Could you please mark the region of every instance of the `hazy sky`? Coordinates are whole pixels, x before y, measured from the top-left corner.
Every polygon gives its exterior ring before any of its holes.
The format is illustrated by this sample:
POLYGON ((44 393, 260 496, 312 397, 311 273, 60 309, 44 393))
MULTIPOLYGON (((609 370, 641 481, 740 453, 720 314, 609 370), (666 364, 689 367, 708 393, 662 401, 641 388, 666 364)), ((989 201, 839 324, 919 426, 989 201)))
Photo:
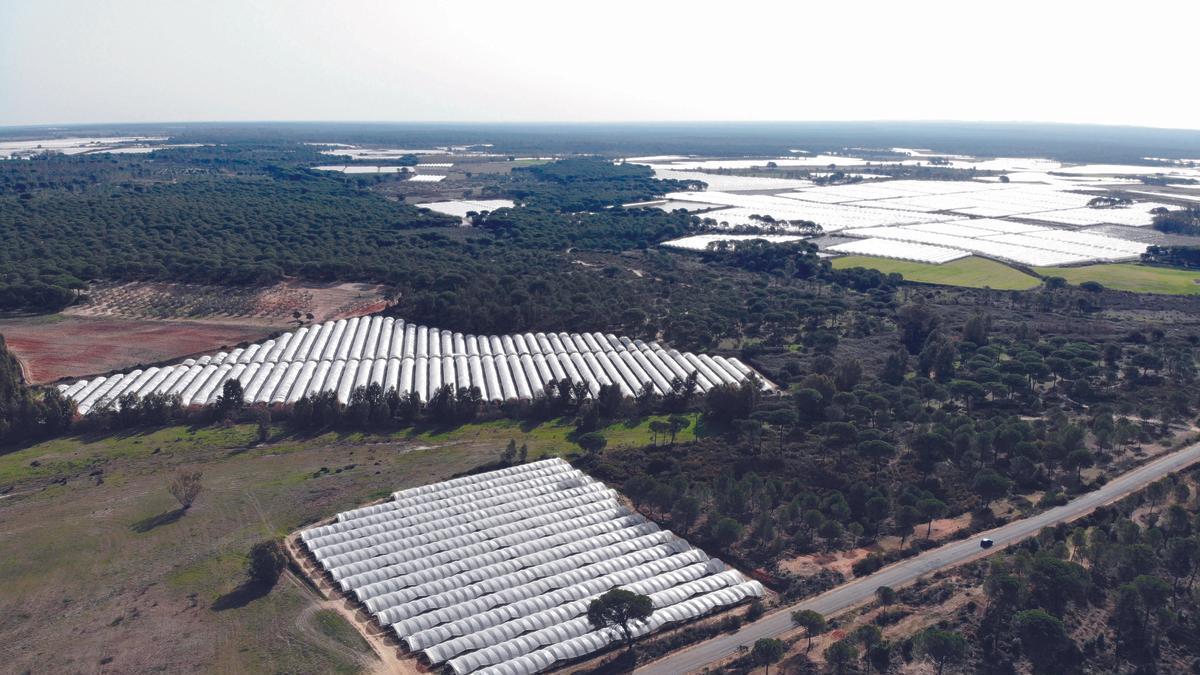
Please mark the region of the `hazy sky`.
POLYGON ((537 121, 958 119, 1074 122, 1200 128, 1200 87, 1195 86, 1200 1, 1076 2, 1059 0, 923 2, 919 0, 789 2, 620 0, 535 2, 500 0, 478 2, 303 0, 0 0, 0 124, 228 120, 537 121))

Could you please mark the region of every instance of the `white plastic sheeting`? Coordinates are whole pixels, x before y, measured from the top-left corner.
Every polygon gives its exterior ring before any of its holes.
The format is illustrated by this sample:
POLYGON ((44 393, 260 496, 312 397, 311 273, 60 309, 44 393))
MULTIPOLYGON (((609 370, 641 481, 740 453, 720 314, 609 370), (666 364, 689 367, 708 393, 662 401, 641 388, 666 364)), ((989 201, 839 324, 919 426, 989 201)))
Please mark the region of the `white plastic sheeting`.
MULTIPOLYGON (((656 609, 649 621, 635 628, 638 636, 708 614, 763 594, 762 586, 620 504, 615 492, 556 458, 395 492, 392 500, 340 513, 333 522, 303 531, 300 539, 334 581, 362 603, 379 624, 390 627, 406 647, 454 673, 533 673, 589 655, 622 639, 618 631, 593 629, 585 617, 589 601, 616 586, 650 596, 656 609)), ((520 355, 551 355, 557 341, 517 335, 501 346, 519 351, 495 359, 530 378, 520 355)), ((691 356, 708 377, 722 381, 744 372, 731 362, 691 356)), ((613 371, 647 368, 625 351, 629 358, 608 356, 613 371)), ((580 341, 610 347, 635 343, 594 334, 580 341)))
MULTIPOLYGON (((474 336, 410 324, 402 320, 375 316, 339 320, 306 327, 257 344, 169 366, 80 381, 60 389, 65 396, 77 402, 80 415, 111 404, 123 393, 179 395, 182 405, 206 405, 217 401, 227 380, 240 380, 247 403, 293 404, 303 396, 332 391, 344 405, 359 386, 376 385, 405 394, 415 392, 426 402, 443 386, 477 388, 485 401, 527 400, 543 395, 548 384, 566 379, 585 386, 594 397, 602 385, 616 385, 625 396, 633 396, 649 384, 660 395, 670 390, 674 380, 684 381, 694 372, 701 392, 722 383, 736 384, 757 376, 765 389, 773 386, 736 359, 679 353, 658 344, 598 333, 521 334, 498 336, 474 336)), ((1087 243, 1103 243, 1110 238, 1092 236, 1087 243)))

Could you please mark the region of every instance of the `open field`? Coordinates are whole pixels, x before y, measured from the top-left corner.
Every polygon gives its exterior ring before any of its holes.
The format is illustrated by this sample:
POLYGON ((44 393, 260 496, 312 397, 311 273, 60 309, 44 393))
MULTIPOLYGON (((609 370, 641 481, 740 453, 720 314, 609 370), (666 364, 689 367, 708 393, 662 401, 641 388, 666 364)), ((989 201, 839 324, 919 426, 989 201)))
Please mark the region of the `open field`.
POLYGON ((832 259, 832 263, 835 268, 865 267, 887 273, 898 273, 911 282, 982 288, 986 287, 998 290, 1026 290, 1039 286, 1040 280, 1001 263, 987 259, 973 256, 938 265, 864 256, 846 256, 832 259))
POLYGON ((251 426, 227 429, 172 429, 92 441, 69 438, 1 457, 5 485, 33 461, 63 470, 61 486, 37 477, 16 483, 0 504, 0 569, 7 583, 0 600, 0 626, 7 669, 54 672, 145 671, 266 672, 356 672, 371 668, 370 655, 347 647, 336 618, 308 611, 316 595, 288 574, 263 598, 239 590, 250 545, 400 487, 443 478, 493 458, 495 449, 469 445, 414 451, 410 441, 350 444, 328 437, 245 449, 255 433, 251 426), (203 470, 205 490, 191 510, 181 517, 166 489, 171 470, 203 470))
POLYGON ((1121 263, 1067 268, 1044 267, 1034 269, 1038 273, 1046 277, 1055 276, 1064 278, 1070 283, 1076 285, 1089 281, 1095 281, 1110 289, 1143 293, 1153 293, 1177 295, 1200 295, 1200 271, 1144 265, 1133 263, 1121 263))
POLYGON ((321 284, 285 282, 266 287, 229 287, 195 284, 152 282, 95 283, 88 292, 89 302, 63 310, 66 315, 110 318, 169 319, 277 327, 288 327, 294 312, 313 315, 313 321, 319 322, 371 313, 384 308, 383 288, 375 285, 351 283, 321 284))
POLYGON ((21 362, 27 380, 32 383, 46 383, 69 377, 73 378, 167 360, 264 338, 272 332, 268 327, 182 321, 114 319, 54 315, 19 319, 0 319, 0 330, 10 350, 21 362))

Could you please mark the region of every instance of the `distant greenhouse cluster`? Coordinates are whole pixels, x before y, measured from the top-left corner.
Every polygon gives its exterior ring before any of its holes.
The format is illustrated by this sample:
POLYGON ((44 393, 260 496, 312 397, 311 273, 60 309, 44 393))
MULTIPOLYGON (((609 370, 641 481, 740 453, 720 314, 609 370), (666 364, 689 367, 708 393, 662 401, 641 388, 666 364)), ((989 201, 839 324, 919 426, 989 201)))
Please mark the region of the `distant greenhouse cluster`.
POLYGON ((301 531, 300 540, 329 579, 361 604, 375 622, 393 632, 406 648, 452 674, 529 675, 591 655, 623 640, 619 628, 595 628, 587 618, 589 602, 614 587, 649 596, 654 608, 648 620, 630 625, 635 638, 699 618, 763 595, 764 587, 621 504, 615 492, 559 459, 550 459, 395 492, 392 500, 340 513, 332 523, 301 531))
POLYGON ((633 397, 649 385, 658 395, 666 395, 693 378, 698 391, 759 377, 764 388, 772 386, 736 358, 677 352, 655 343, 598 333, 531 333, 497 336, 474 336, 410 323, 389 317, 375 316, 337 320, 298 329, 271 340, 170 366, 149 368, 57 386, 66 397, 76 402, 80 415, 114 404, 129 393, 140 398, 152 394, 178 396, 183 407, 216 403, 226 381, 236 379, 242 384, 245 402, 290 405, 303 397, 331 391, 346 405, 355 389, 375 385, 407 395, 414 392, 425 402, 446 385, 452 388, 478 388, 483 400, 498 403, 513 400, 531 400, 550 384, 566 380, 586 387, 593 398, 603 386, 617 386, 624 397, 633 397))

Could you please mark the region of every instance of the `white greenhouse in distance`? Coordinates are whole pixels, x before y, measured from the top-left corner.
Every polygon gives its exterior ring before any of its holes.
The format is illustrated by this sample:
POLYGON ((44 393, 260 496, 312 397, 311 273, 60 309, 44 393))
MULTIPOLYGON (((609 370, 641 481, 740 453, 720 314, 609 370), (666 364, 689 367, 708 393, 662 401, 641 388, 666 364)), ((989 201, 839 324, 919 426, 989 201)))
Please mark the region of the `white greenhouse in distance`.
POLYGON ((481 674, 529 675, 583 658, 623 640, 617 627, 595 629, 586 618, 589 602, 615 587, 649 596, 655 608, 646 622, 631 625, 635 638, 694 620, 764 595, 763 586, 620 503, 617 493, 557 458, 399 491, 388 501, 341 513, 330 523, 305 530, 297 537, 323 575, 417 656, 456 675, 481 674))
POLYGON ((735 246, 740 242, 759 240, 774 244, 783 244, 803 241, 806 237, 793 235, 751 234, 699 234, 662 242, 659 246, 697 251, 707 251, 710 245, 720 242, 728 242, 735 246))
POLYGON ((496 200, 455 200, 414 204, 418 207, 429 209, 436 212, 461 218, 466 218, 469 212, 481 213, 485 211, 492 211, 504 208, 514 208, 514 201, 497 198, 496 200))
POLYGON ((140 398, 152 393, 178 395, 183 407, 210 405, 221 395, 225 381, 236 379, 242 384, 245 402, 288 406, 305 396, 330 391, 345 405, 355 389, 373 384, 405 394, 416 392, 424 402, 443 386, 478 388, 484 401, 530 400, 545 390, 547 384, 565 379, 586 385, 594 397, 603 385, 616 385, 624 396, 632 397, 648 384, 660 395, 671 391, 673 381, 695 377, 698 391, 757 378, 765 390, 774 386, 736 358, 677 352, 660 344, 600 333, 529 333, 498 336, 477 336, 414 324, 390 317, 372 316, 331 321, 302 328, 256 344, 163 367, 153 367, 57 386, 66 397, 76 402, 81 416, 132 393, 140 398))

